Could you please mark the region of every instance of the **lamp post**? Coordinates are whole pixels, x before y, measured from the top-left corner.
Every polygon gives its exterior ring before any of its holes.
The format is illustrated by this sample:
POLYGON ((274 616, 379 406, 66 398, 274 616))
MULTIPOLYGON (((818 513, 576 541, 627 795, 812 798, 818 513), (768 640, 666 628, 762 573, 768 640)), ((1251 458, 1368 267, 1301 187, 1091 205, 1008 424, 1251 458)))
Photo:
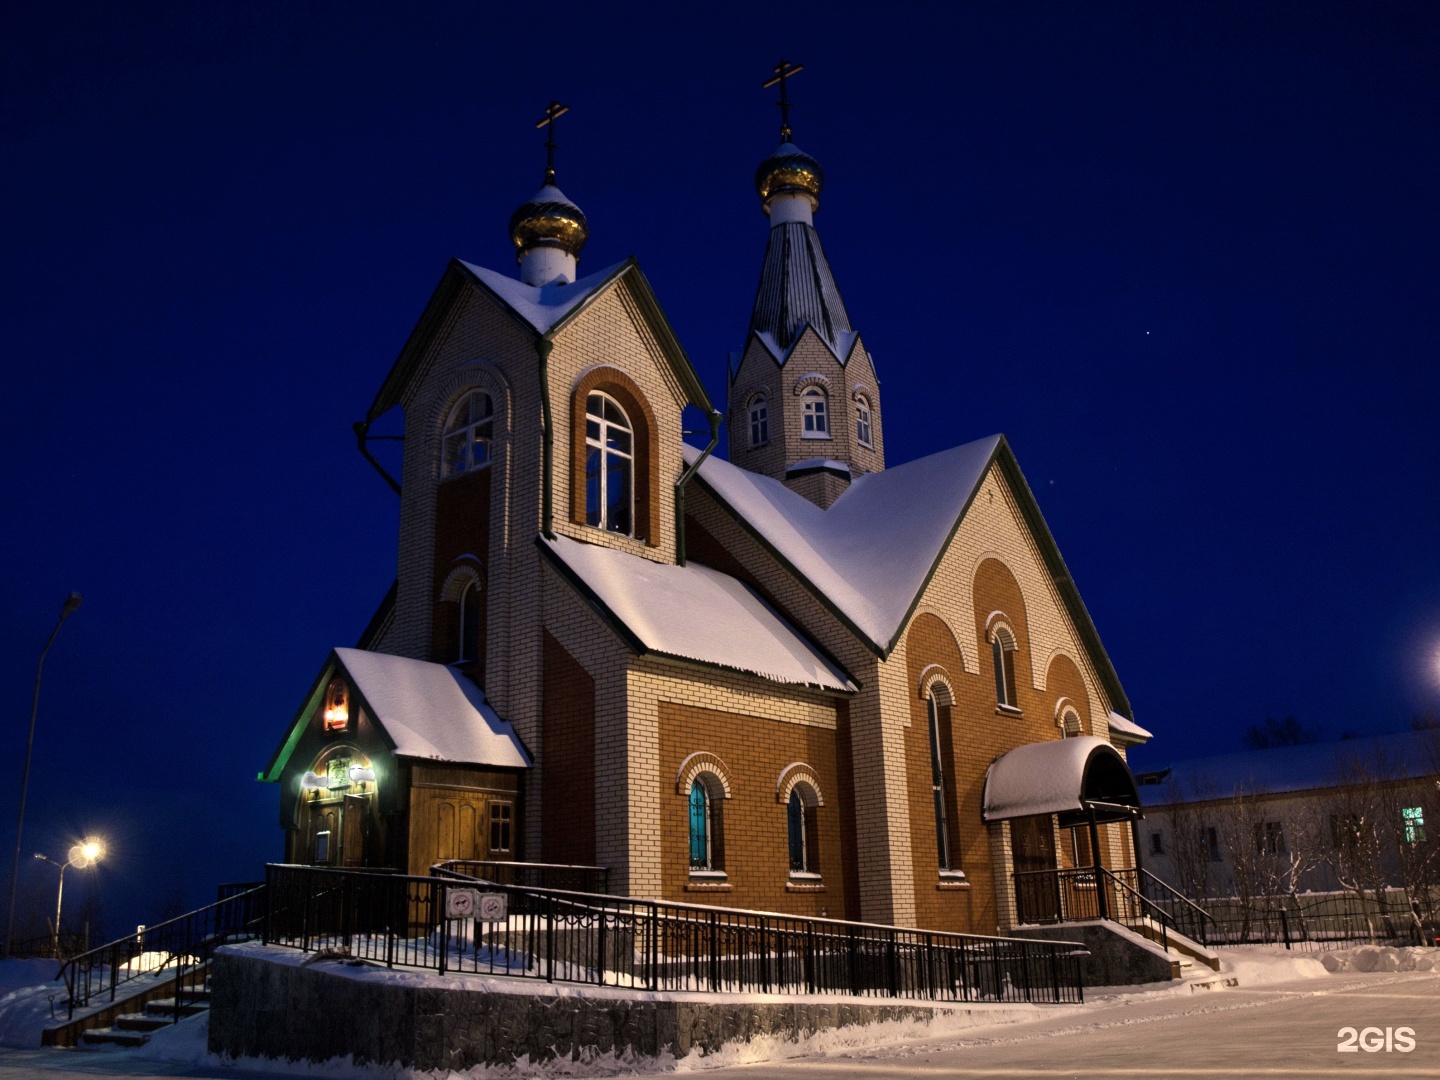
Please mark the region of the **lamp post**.
POLYGON ((88 838, 71 847, 66 861, 62 862, 51 858, 41 853, 34 853, 34 859, 45 861, 58 868, 59 876, 55 917, 52 929, 52 957, 58 960, 60 956, 60 930, 65 872, 71 865, 80 870, 91 866, 105 855, 104 843, 96 838, 88 838))
POLYGON ((12 941, 15 901, 25 808, 41 677, 46 656, 58 633, 61 625, 80 606, 82 595, 73 591, 65 600, 59 617, 38 661, 32 701, 28 741, 22 780, 14 855, 12 867, 4 956, 9 958, 12 941))

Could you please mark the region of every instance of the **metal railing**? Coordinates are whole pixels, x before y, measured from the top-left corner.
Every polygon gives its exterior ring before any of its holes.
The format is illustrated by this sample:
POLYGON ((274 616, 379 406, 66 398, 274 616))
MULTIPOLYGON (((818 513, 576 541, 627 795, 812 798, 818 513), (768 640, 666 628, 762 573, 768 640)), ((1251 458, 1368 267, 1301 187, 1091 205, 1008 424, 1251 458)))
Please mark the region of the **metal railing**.
POLYGON ((69 1018, 105 995, 114 1003, 121 988, 144 977, 154 981, 173 977, 175 985, 175 1020, 182 1018, 185 1007, 203 994, 209 964, 215 948, 225 943, 254 937, 262 921, 265 902, 265 884, 250 886, 221 886, 222 899, 210 905, 135 932, 75 956, 62 965, 57 977, 66 980, 69 1018))
POLYGON ((1171 917, 1173 929, 1202 945, 1208 945, 1217 923, 1210 912, 1147 870, 1142 869, 1137 873, 1133 871, 1115 871, 1120 876, 1134 875, 1131 885, 1136 888, 1152 903, 1163 909, 1171 917))
POLYGON ((608 893, 609 873, 607 867, 494 860, 446 860, 436 864, 437 868, 453 871, 466 876, 504 885, 593 893, 608 893))
POLYGON ((1169 932, 1174 929, 1175 920, 1164 908, 1150 900, 1118 873, 1102 867, 1084 867, 1018 872, 1014 875, 1018 919, 1021 924, 1045 924, 1102 919, 1108 919, 1158 941, 1164 949, 1169 947, 1169 932))
POLYGON ((88 936, 85 932, 65 931, 57 937, 51 933, 12 941, 9 956, 14 958, 63 960, 88 950, 88 936))
POLYGON ((1413 910, 1406 894, 1401 889, 1363 900, 1351 893, 1277 895, 1252 897, 1248 902, 1232 896, 1210 899, 1205 902, 1216 920, 1210 944, 1219 946, 1249 944, 1284 944, 1288 948, 1316 948, 1358 941, 1397 944, 1433 944, 1440 933, 1440 926, 1413 910))
POLYGON ((836 994, 951 1001, 1082 1002, 1080 959, 1087 952, 1079 943, 977 936, 483 882, 438 867, 435 877, 384 876, 274 863, 267 867, 268 910, 264 941, 309 951, 328 950, 374 962, 456 972, 626 987, 640 990, 836 994), (445 917, 450 891, 476 888, 505 897, 505 918, 489 922, 445 917))

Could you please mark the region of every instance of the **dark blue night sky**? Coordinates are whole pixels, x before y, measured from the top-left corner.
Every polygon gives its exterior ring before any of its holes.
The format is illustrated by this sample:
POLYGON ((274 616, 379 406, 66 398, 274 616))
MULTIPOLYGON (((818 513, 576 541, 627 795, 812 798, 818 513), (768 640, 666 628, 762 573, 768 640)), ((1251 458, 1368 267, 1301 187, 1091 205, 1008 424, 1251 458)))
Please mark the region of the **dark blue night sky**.
POLYGON ((112 856, 92 880, 112 931, 155 918, 162 904, 202 902, 218 881, 250 879, 281 852, 276 789, 254 781, 331 646, 352 644, 394 577, 397 499, 356 453, 352 434, 451 256, 513 269, 505 221, 540 182, 544 156, 534 122, 552 96, 573 106, 560 128, 559 181, 592 223, 581 273, 636 254, 712 396, 723 402, 726 351, 742 346, 767 231, 750 175, 776 142, 778 116, 760 82, 781 55, 806 65, 794 84, 796 141, 828 171, 818 226, 853 319, 877 359, 893 464, 1001 430, 1009 436, 1138 713, 1157 736, 1138 763, 1237 749, 1249 724, 1291 714, 1326 733, 1393 731, 1440 704, 1440 9, 1432 3, 720 5, 10 4, 0 36, 0 196, 5 216, 0 321, 5 377, 0 533, 0 839, 7 869, 34 663, 68 590, 86 594, 50 655, 41 703, 22 887, 53 888, 30 851, 59 852, 81 831, 109 836, 112 856))

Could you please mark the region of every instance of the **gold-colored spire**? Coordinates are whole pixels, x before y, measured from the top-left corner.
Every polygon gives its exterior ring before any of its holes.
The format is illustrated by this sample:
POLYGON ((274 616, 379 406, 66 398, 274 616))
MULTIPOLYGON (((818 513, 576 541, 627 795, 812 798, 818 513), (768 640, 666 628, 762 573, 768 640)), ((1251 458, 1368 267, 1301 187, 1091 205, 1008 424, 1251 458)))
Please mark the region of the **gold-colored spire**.
POLYGON ((824 180, 823 171, 817 161, 794 145, 789 112, 793 106, 788 97, 787 79, 804 70, 802 66, 783 59, 773 69, 773 77, 762 83, 762 89, 779 85, 780 95, 776 104, 781 110, 781 145, 758 168, 755 175, 755 185, 766 214, 770 213, 772 199, 782 195, 801 195, 808 201, 812 212, 818 208, 819 196, 824 180))

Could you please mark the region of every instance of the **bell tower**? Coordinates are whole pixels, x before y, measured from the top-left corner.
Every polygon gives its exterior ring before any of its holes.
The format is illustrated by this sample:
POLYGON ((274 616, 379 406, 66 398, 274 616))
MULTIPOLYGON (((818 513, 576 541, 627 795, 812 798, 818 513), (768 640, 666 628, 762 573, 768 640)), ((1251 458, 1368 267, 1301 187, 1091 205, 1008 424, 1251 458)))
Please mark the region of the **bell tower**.
POLYGON ((775 477, 823 508, 840 496, 855 476, 884 469, 883 434, 878 384, 870 357, 852 323, 813 223, 825 177, 819 162, 793 143, 787 81, 804 68, 782 60, 764 87, 779 86, 780 144, 755 170, 755 187, 769 224, 769 235, 745 347, 730 374, 728 406, 731 460, 742 467, 775 477))

